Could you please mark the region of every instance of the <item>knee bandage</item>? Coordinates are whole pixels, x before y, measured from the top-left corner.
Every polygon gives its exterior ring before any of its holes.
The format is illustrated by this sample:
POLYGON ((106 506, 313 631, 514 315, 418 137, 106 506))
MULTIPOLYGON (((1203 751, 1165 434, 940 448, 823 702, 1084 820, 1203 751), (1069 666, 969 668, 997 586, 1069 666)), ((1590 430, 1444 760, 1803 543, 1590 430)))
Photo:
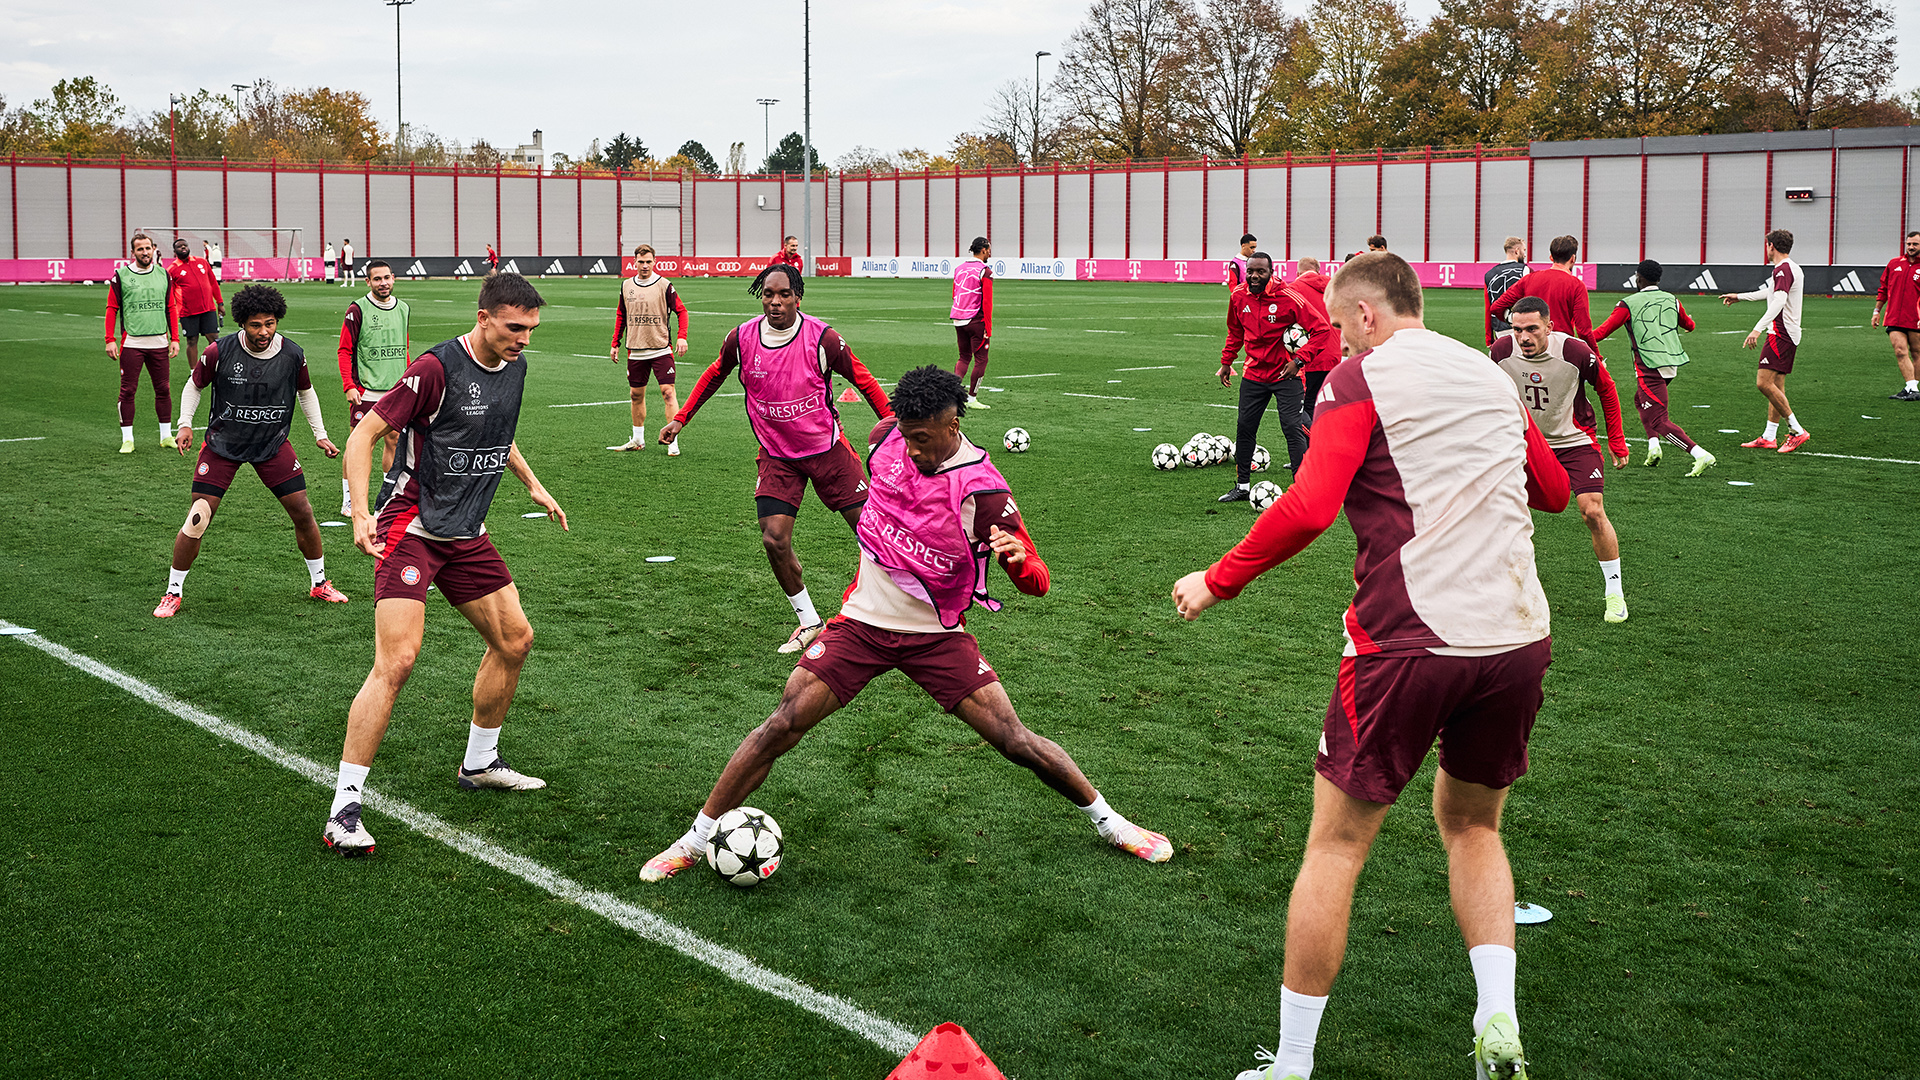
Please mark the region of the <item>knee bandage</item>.
POLYGON ((202 537, 208 528, 213 511, 211 504, 202 497, 194 501, 181 531, 186 536, 196 539, 202 537))

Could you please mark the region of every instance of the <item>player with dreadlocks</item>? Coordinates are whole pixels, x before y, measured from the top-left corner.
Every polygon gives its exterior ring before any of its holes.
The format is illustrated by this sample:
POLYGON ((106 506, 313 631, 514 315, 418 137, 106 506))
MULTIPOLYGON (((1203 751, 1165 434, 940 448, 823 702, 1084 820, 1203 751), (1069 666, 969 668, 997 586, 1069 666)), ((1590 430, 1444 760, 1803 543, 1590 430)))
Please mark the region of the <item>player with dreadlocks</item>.
POLYGON ((965 626, 965 614, 974 603, 998 610, 986 590, 990 562, 998 562, 1017 590, 1035 597, 1047 593, 1051 577, 1028 535, 1005 478, 959 428, 968 395, 958 375, 931 365, 904 373, 893 398, 897 419, 884 419, 869 436, 872 491, 855 528, 861 559, 839 613, 799 659, 776 709, 734 752, 687 833, 644 865, 641 880, 655 883, 699 862, 718 816, 741 805, 766 779, 775 760, 798 744, 809 729, 848 703, 875 677, 897 668, 1004 755, 1081 808, 1104 840, 1151 863, 1169 860, 1173 848, 1165 836, 1139 827, 1110 808, 1066 751, 1021 723, 1001 682, 965 626))
POLYGON ((682 410, 660 430, 658 441, 669 445, 738 367, 748 416, 760 446, 755 497, 764 548, 775 576, 800 623, 778 651, 791 654, 809 646, 825 625, 810 599, 791 541, 795 520, 809 480, 826 508, 842 515, 850 526, 856 525, 868 495, 867 478, 858 455, 845 437, 834 403, 830 375, 837 374, 858 389, 880 419, 892 415, 886 393, 837 332, 822 321, 798 311, 805 286, 799 270, 779 263, 762 270, 748 289, 761 302, 764 314, 728 332, 717 359, 701 374, 682 410))

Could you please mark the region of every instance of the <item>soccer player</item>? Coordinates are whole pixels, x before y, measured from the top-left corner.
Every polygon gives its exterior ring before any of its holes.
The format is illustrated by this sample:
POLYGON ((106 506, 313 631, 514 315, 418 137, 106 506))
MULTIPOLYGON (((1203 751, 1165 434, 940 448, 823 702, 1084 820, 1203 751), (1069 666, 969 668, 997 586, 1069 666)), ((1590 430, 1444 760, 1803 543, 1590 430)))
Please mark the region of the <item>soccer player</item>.
POLYGON ((1589 290, 1585 283, 1571 271, 1579 250, 1579 240, 1570 235, 1553 238, 1549 248, 1552 264, 1548 269, 1526 273, 1494 301, 1489 310, 1490 318, 1499 318, 1523 296, 1538 296, 1547 302, 1553 325, 1584 342, 1599 356, 1600 351, 1594 337, 1589 306, 1589 290))
POLYGON ((1223 387, 1232 385, 1233 363, 1244 346, 1247 357, 1242 369, 1235 443, 1237 482, 1218 502, 1248 501, 1251 462, 1261 419, 1271 400, 1283 426, 1291 469, 1297 471, 1309 444, 1304 429, 1304 384, 1299 375, 1302 357, 1289 352, 1282 340, 1287 329, 1298 323, 1310 336, 1301 354, 1312 355, 1325 346, 1331 329, 1317 307, 1292 286, 1271 286, 1273 270, 1271 256, 1258 251, 1249 257, 1247 286, 1236 287, 1229 296, 1226 339, 1221 356, 1219 377, 1223 387))
MULTIPOLYGON (((373 260, 365 266, 369 294, 348 304, 336 352, 343 389, 349 404, 349 430, 355 429, 386 392, 394 389, 410 360, 410 306, 394 294, 396 279, 391 266, 383 260, 373 260)), ((383 475, 392 468, 399 441, 397 431, 389 430, 383 440, 381 471, 383 475)), ((343 474, 342 517, 352 520, 351 484, 343 474)))
POLYGON ((525 791, 545 787, 545 781, 514 770, 498 755, 498 737, 534 638, 511 574, 486 533, 485 518, 504 472, 510 471, 526 486, 533 500, 567 531, 567 516, 535 475, 515 442, 526 370, 523 354, 545 301, 521 274, 502 273, 483 280, 474 329, 421 353, 348 440, 345 469, 353 482, 355 544, 375 558, 375 663, 351 706, 332 806, 322 835, 325 843, 347 857, 371 854, 376 846, 361 820, 364 785, 389 722, 396 697, 409 678, 422 644, 427 592, 432 584, 476 629, 487 646, 476 675, 466 753, 455 774, 459 788, 525 791), (390 429, 402 432, 403 447, 388 498, 375 521, 365 489, 373 447, 390 429))
POLYGON ((218 335, 220 320, 225 311, 225 302, 212 267, 206 260, 192 257, 189 241, 177 237, 173 244, 174 261, 167 267, 168 275, 181 297, 180 329, 184 350, 188 356, 198 356, 201 350, 201 338, 210 345, 218 335))
POLYGON ((128 455, 134 451, 133 421, 135 410, 135 393, 142 368, 146 369, 154 390, 162 447, 172 447, 170 360, 179 354, 179 312, 181 298, 167 274, 156 266, 157 245, 149 235, 139 231, 130 240, 133 264, 117 268, 109 282, 105 314, 105 352, 121 366, 118 411, 122 438, 119 453, 128 455))
MULTIPOLYGON (((1305 419, 1311 423, 1318 395, 1328 373, 1341 362, 1341 343, 1337 334, 1329 332, 1315 349, 1303 350, 1306 360, 1302 370, 1304 385, 1305 419)), ((1320 261, 1312 256, 1302 256, 1297 262, 1297 275, 1288 287, 1296 295, 1314 308, 1323 319, 1327 318, 1325 294, 1330 278, 1322 271, 1320 261)))
MULTIPOLYGON (((646 389, 650 375, 657 381, 667 416, 672 417, 678 410, 674 362, 687 352, 688 312, 669 279, 654 273, 656 254, 651 245, 641 244, 634 249, 634 275, 622 280, 619 289, 610 358, 618 361, 624 338, 630 397, 631 440, 606 448, 615 451, 645 450, 646 389), (677 318, 677 335, 669 342, 669 318, 677 318)), ((678 456, 681 452, 676 438, 667 445, 668 456, 678 456)))
POLYGON ((1494 315, 1492 309, 1495 302, 1510 288, 1528 273, 1526 241, 1519 237, 1510 236, 1505 239, 1503 248, 1508 260, 1494 265, 1484 274, 1485 344, 1492 345, 1496 335, 1510 330, 1510 323, 1494 315))
MULTIPOLYGON (((1177 613, 1190 620, 1307 546, 1344 511, 1357 539, 1356 593, 1344 619, 1347 644, 1323 728, 1305 857, 1291 892, 1285 935, 1280 1041, 1271 1077, 1309 1077, 1318 1026, 1344 955, 1354 886, 1389 806, 1417 771, 1437 734, 1441 748, 1432 807, 1449 863, 1449 884, 1480 998, 1473 1022, 1475 1060, 1487 1076, 1525 1077, 1515 1001, 1513 878, 1497 831, 1508 787, 1527 769, 1527 740, 1539 707, 1550 649, 1548 605, 1535 571, 1529 506, 1558 513, 1568 502, 1567 479, 1507 378, 1471 348, 1423 327, 1419 278, 1398 256, 1367 254, 1341 267, 1327 295, 1331 317, 1351 355, 1327 378, 1312 452, 1296 482, 1222 560, 1180 579, 1172 593, 1177 613)), ((1270 1075, 1259 1069, 1240 1073, 1240 1080, 1270 1075)))
POLYGON ((969 379, 968 368, 972 365, 971 379, 967 382, 968 408, 987 410, 991 407, 977 400, 977 390, 987 368, 992 321, 993 274, 986 260, 991 257, 991 248, 987 237, 975 237, 970 246, 971 258, 960 262, 955 268, 953 278, 953 300, 949 315, 956 331, 959 358, 954 373, 964 381, 969 379))
POLYGON ((218 243, 209 239, 203 242, 203 257, 211 267, 216 282, 222 280, 222 250, 218 243))
POLYGON ((350 239, 343 239, 340 256, 340 283, 342 288, 351 288, 354 283, 354 250, 350 239))
POLYGON ((327 242, 323 252, 324 281, 330 285, 336 280, 336 257, 334 248, 331 242, 327 242))
POLYGON ((1079 806, 1105 840, 1150 862, 1165 862, 1173 853, 1166 836, 1140 828, 1110 808, 1064 749, 1021 723, 1000 680, 965 627, 965 613, 976 601, 991 611, 1001 607, 985 593, 989 560, 997 561, 1017 589, 1035 597, 1047 593, 1050 577, 1028 534, 1006 480, 959 428, 967 397, 959 377, 932 365, 905 372, 893 398, 897 419, 885 418, 870 436, 873 490, 856 528, 861 558, 840 613, 799 659, 776 709, 734 752, 687 832, 643 866, 641 880, 655 883, 699 862, 717 817, 743 803, 764 781, 774 763, 818 723, 850 702, 874 678, 896 667, 1009 759, 1079 806))
POLYGON ((1765 256, 1774 269, 1765 283, 1755 291, 1721 294, 1724 306, 1743 300, 1764 300, 1768 305, 1758 324, 1744 339, 1743 347, 1752 349, 1764 330, 1766 341, 1758 362, 1756 386, 1768 403, 1768 418, 1762 436, 1740 445, 1744 448, 1774 449, 1783 454, 1796 450, 1810 440, 1810 434, 1798 421, 1784 390, 1786 376, 1791 373, 1802 334, 1802 304, 1805 274, 1789 256, 1794 241, 1791 231, 1776 228, 1765 236, 1765 256), (1782 442, 1776 441, 1781 420, 1787 423, 1790 435, 1782 442))
POLYGON ((492 244, 488 243, 486 246, 486 261, 488 265, 490 274, 498 271, 498 255, 492 244))
POLYGON ((182 456, 192 445, 193 423, 204 389, 212 386, 210 416, 191 484, 192 500, 185 522, 176 536, 167 589, 153 616, 170 619, 181 609, 185 579, 199 553, 205 533, 243 463, 252 465, 263 484, 280 502, 293 522, 297 544, 310 574, 310 597, 334 603, 348 603, 348 597, 332 585, 325 571, 321 534, 306 493, 306 478, 288 439, 296 400, 320 448, 330 459, 341 453, 326 434, 317 392, 313 391, 303 349, 276 331, 287 310, 283 295, 271 286, 253 285, 237 291, 231 307, 240 329, 210 344, 198 358, 183 389, 175 445, 182 456))
POLYGON ((1514 380, 1522 400, 1568 476, 1604 578, 1604 620, 1613 624, 1627 620, 1617 534, 1604 510, 1604 465, 1594 432, 1592 407, 1585 398, 1584 385, 1593 385, 1600 398, 1607 425, 1608 448, 1615 468, 1623 467, 1630 458, 1616 388, 1602 360, 1581 341, 1553 330, 1545 301, 1538 297, 1524 297, 1508 311, 1513 334, 1501 336, 1490 349, 1493 360, 1514 380))
POLYGON ((1916 371, 1916 360, 1920 360, 1920 229, 1904 236, 1903 253, 1891 260, 1882 274, 1870 322, 1871 326, 1885 326, 1904 385, 1903 389, 1889 396, 1893 400, 1920 401, 1920 371, 1916 371))
POLYGON ((887 395, 837 332, 823 322, 798 311, 803 292, 802 272, 786 263, 767 266, 748 288, 761 302, 764 314, 729 331, 714 362, 702 373, 686 404, 662 429, 657 441, 670 444, 697 412, 720 388, 728 374, 739 368, 749 420, 760 444, 755 500, 765 550, 773 573, 800 623, 777 652, 795 653, 811 644, 825 626, 803 582, 802 567, 791 546, 792 529, 809 480, 822 503, 855 527, 868 496, 868 482, 861 460, 844 435, 832 398, 830 374, 837 374, 857 387, 879 419, 891 415, 887 395))
POLYGON ((1241 237, 1238 255, 1226 261, 1223 265, 1226 283, 1230 291, 1234 288, 1246 284, 1246 268, 1248 259, 1257 247, 1257 239, 1250 233, 1241 237))
POLYGON ((1387 241, 1383 235, 1376 234, 1369 237, 1367 243, 1369 252, 1383 253, 1388 251, 1387 241))
POLYGON ((1688 451, 1695 461, 1687 477, 1699 477, 1716 464, 1715 457, 1689 437, 1669 415, 1668 388, 1681 366, 1690 361, 1678 334, 1695 330, 1695 323, 1677 297, 1658 287, 1664 271, 1659 262, 1650 259, 1640 262, 1635 275, 1640 290, 1623 299, 1594 334, 1598 341, 1625 325, 1633 351, 1636 380, 1635 402, 1649 443, 1645 466, 1657 466, 1662 460, 1662 440, 1688 451))
POLYGON ((799 241, 797 237, 789 235, 783 238, 781 250, 771 258, 769 265, 786 265, 798 270, 803 270, 803 261, 799 252, 799 241))

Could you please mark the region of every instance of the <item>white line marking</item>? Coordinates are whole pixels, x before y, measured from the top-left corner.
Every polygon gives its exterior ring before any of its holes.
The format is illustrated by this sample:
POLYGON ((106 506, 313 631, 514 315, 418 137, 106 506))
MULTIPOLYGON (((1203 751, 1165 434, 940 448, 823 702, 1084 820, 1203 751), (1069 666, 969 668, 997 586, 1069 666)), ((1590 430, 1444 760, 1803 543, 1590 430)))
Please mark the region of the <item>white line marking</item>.
POLYGON ((6 443, 26 441, 44 441, 47 437, 28 437, 0 439, 0 443, 6 443))
POLYGON ((1862 324, 1857 324, 1853 325, 1845 325, 1833 327, 1837 329, 1853 329, 1866 328, 1866 326, 1862 324))
POLYGON ((1920 461, 1913 460, 1858 456, 1803 451, 1796 451, 1796 455, 1872 462, 1920 465, 1920 461))
POLYGON ((1055 377, 1064 373, 1036 373, 1034 374, 1004 375, 994 377, 997 379, 1017 379, 1043 377, 1055 377))
POLYGON ((1207 334, 1176 333, 1171 336, 1180 336, 1201 338, 1218 339, 1221 335, 1207 334))
POLYGON ((1113 369, 1118 372, 1124 372, 1154 370, 1170 370, 1174 369, 1175 365, 1160 365, 1162 366, 1139 367, 1113 369))
POLYGON ((565 408, 623 404, 628 404, 631 399, 619 399, 615 400, 581 403, 576 403, 549 405, 548 408, 565 408))
MULTIPOLYGON (((574 357, 594 359, 598 359, 598 354, 581 354, 575 353, 570 355, 574 357)), ((610 361, 613 357, 609 357, 610 361)))
MULTIPOLYGON (((414 831, 515 876, 560 899, 589 910, 638 935, 712 967, 733 980, 792 1003, 897 1054, 909 1053, 920 1039, 917 1034, 849 1003, 772 971, 735 952, 608 893, 593 890, 523 856, 515 854, 404 801, 369 790, 364 795, 372 807, 400 820, 414 831)), ((253 752, 327 789, 335 782, 335 770, 284 748, 248 730, 227 722, 146 683, 32 633, 19 639, 74 668, 111 684, 222 739, 253 752)), ((15 625, 0 619, 0 629, 11 629, 15 625)))
POLYGON ((1004 328, 1012 329, 1029 330, 1037 330, 1042 331, 1052 329, 1048 327, 1010 325, 1004 328))
POLYGON ((1124 334, 1128 331, 1103 329, 1083 328, 1083 332, 1092 333, 1115 334, 1124 334))
POLYGON ((1731 330, 1727 331, 1713 332, 1719 335, 1727 335, 1748 333, 1747 331, 1735 330, 1731 330))
POLYGON ((1062 396, 1071 396, 1085 398, 1093 398, 1107 400, 1126 400, 1131 401, 1139 399, 1131 397, 1124 397, 1065 392, 1062 396))
POLYGON ((1202 403, 1205 407, 1209 407, 1225 409, 1238 409, 1237 405, 1230 404, 1208 403, 1202 403))

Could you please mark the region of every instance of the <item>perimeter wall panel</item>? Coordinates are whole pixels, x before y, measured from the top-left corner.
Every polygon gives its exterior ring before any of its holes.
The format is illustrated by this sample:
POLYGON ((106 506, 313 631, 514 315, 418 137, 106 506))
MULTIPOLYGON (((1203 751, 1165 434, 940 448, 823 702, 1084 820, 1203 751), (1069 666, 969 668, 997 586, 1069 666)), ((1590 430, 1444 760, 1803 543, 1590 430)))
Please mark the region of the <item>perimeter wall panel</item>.
MULTIPOLYGON (((366 243, 358 248, 366 258, 380 258, 392 263, 414 255, 409 217, 408 180, 407 175, 377 174, 371 178, 372 221, 368 222, 366 243)), ((396 265, 396 272, 405 267, 396 265)))
POLYGON ((1400 253, 1411 261, 1423 260, 1425 228, 1425 186, 1426 164, 1422 163, 1388 163, 1384 170, 1384 202, 1380 232, 1388 241, 1390 250, 1400 253))
POLYGON ((1204 171, 1197 169, 1173 170, 1169 176, 1168 221, 1168 244, 1165 255, 1169 258, 1204 258, 1207 245, 1202 242, 1204 171))
MULTIPOLYGON (((78 258, 113 258, 122 256, 124 242, 119 225, 119 173, 117 168, 77 168, 73 169, 73 199, 74 213, 73 234, 74 256, 78 258)), ((160 260, 163 265, 171 259, 171 234, 154 236, 160 247, 160 260)))
MULTIPOLYGON (((1264 202, 1273 207, 1272 221, 1284 229, 1284 253, 1276 255, 1284 261, 1296 259, 1302 255, 1312 255, 1324 259, 1337 259, 1330 234, 1327 209, 1330 197, 1330 170, 1324 166, 1297 166, 1291 170, 1292 192, 1287 192, 1285 172, 1275 178, 1264 171, 1255 173, 1255 204, 1257 211, 1264 202), (1261 181, 1281 180, 1276 198, 1260 199, 1263 187, 1272 188, 1273 184, 1262 185, 1261 181), (1291 228, 1283 228, 1290 217, 1291 228)), ((1262 236, 1262 226, 1257 226, 1249 231, 1262 236)), ((1275 254, 1262 240, 1262 249, 1275 254)))
POLYGON ((1377 188, 1376 163, 1369 161, 1364 164, 1338 164, 1333 248, 1336 258, 1344 258, 1348 253, 1367 250, 1367 239, 1376 232, 1377 188))
POLYGON ((1431 235, 1432 261, 1445 262, 1471 262, 1472 258, 1474 218, 1473 203, 1475 180, 1475 163, 1470 161, 1434 162, 1432 166, 1432 199, 1435 210, 1431 235))
POLYGON ((1093 174, 1094 212, 1092 258, 1127 258, 1127 234, 1128 208, 1126 204, 1127 175, 1120 171, 1104 171, 1093 174))
POLYGON ((1471 259, 1477 262, 1498 262, 1503 260, 1502 246, 1506 236, 1524 233, 1528 178, 1528 163, 1523 159, 1482 162, 1482 195, 1480 207, 1479 250, 1471 259))
MULTIPOLYGON (((1898 214, 1901 195, 1901 148, 1841 150, 1838 163, 1838 181, 1834 210, 1837 221, 1835 248, 1832 261, 1837 264, 1860 263, 1883 263, 1900 253, 1902 234, 1898 214)), ((1820 252, 1821 261, 1826 261, 1826 252, 1820 252)))
MULTIPOLYGON (((1665 263, 1693 263, 1699 261, 1701 233, 1701 207, 1700 158, 1692 155, 1649 156, 1645 231, 1646 257, 1665 263)), ((1626 261, 1638 262, 1638 257, 1626 261)))

